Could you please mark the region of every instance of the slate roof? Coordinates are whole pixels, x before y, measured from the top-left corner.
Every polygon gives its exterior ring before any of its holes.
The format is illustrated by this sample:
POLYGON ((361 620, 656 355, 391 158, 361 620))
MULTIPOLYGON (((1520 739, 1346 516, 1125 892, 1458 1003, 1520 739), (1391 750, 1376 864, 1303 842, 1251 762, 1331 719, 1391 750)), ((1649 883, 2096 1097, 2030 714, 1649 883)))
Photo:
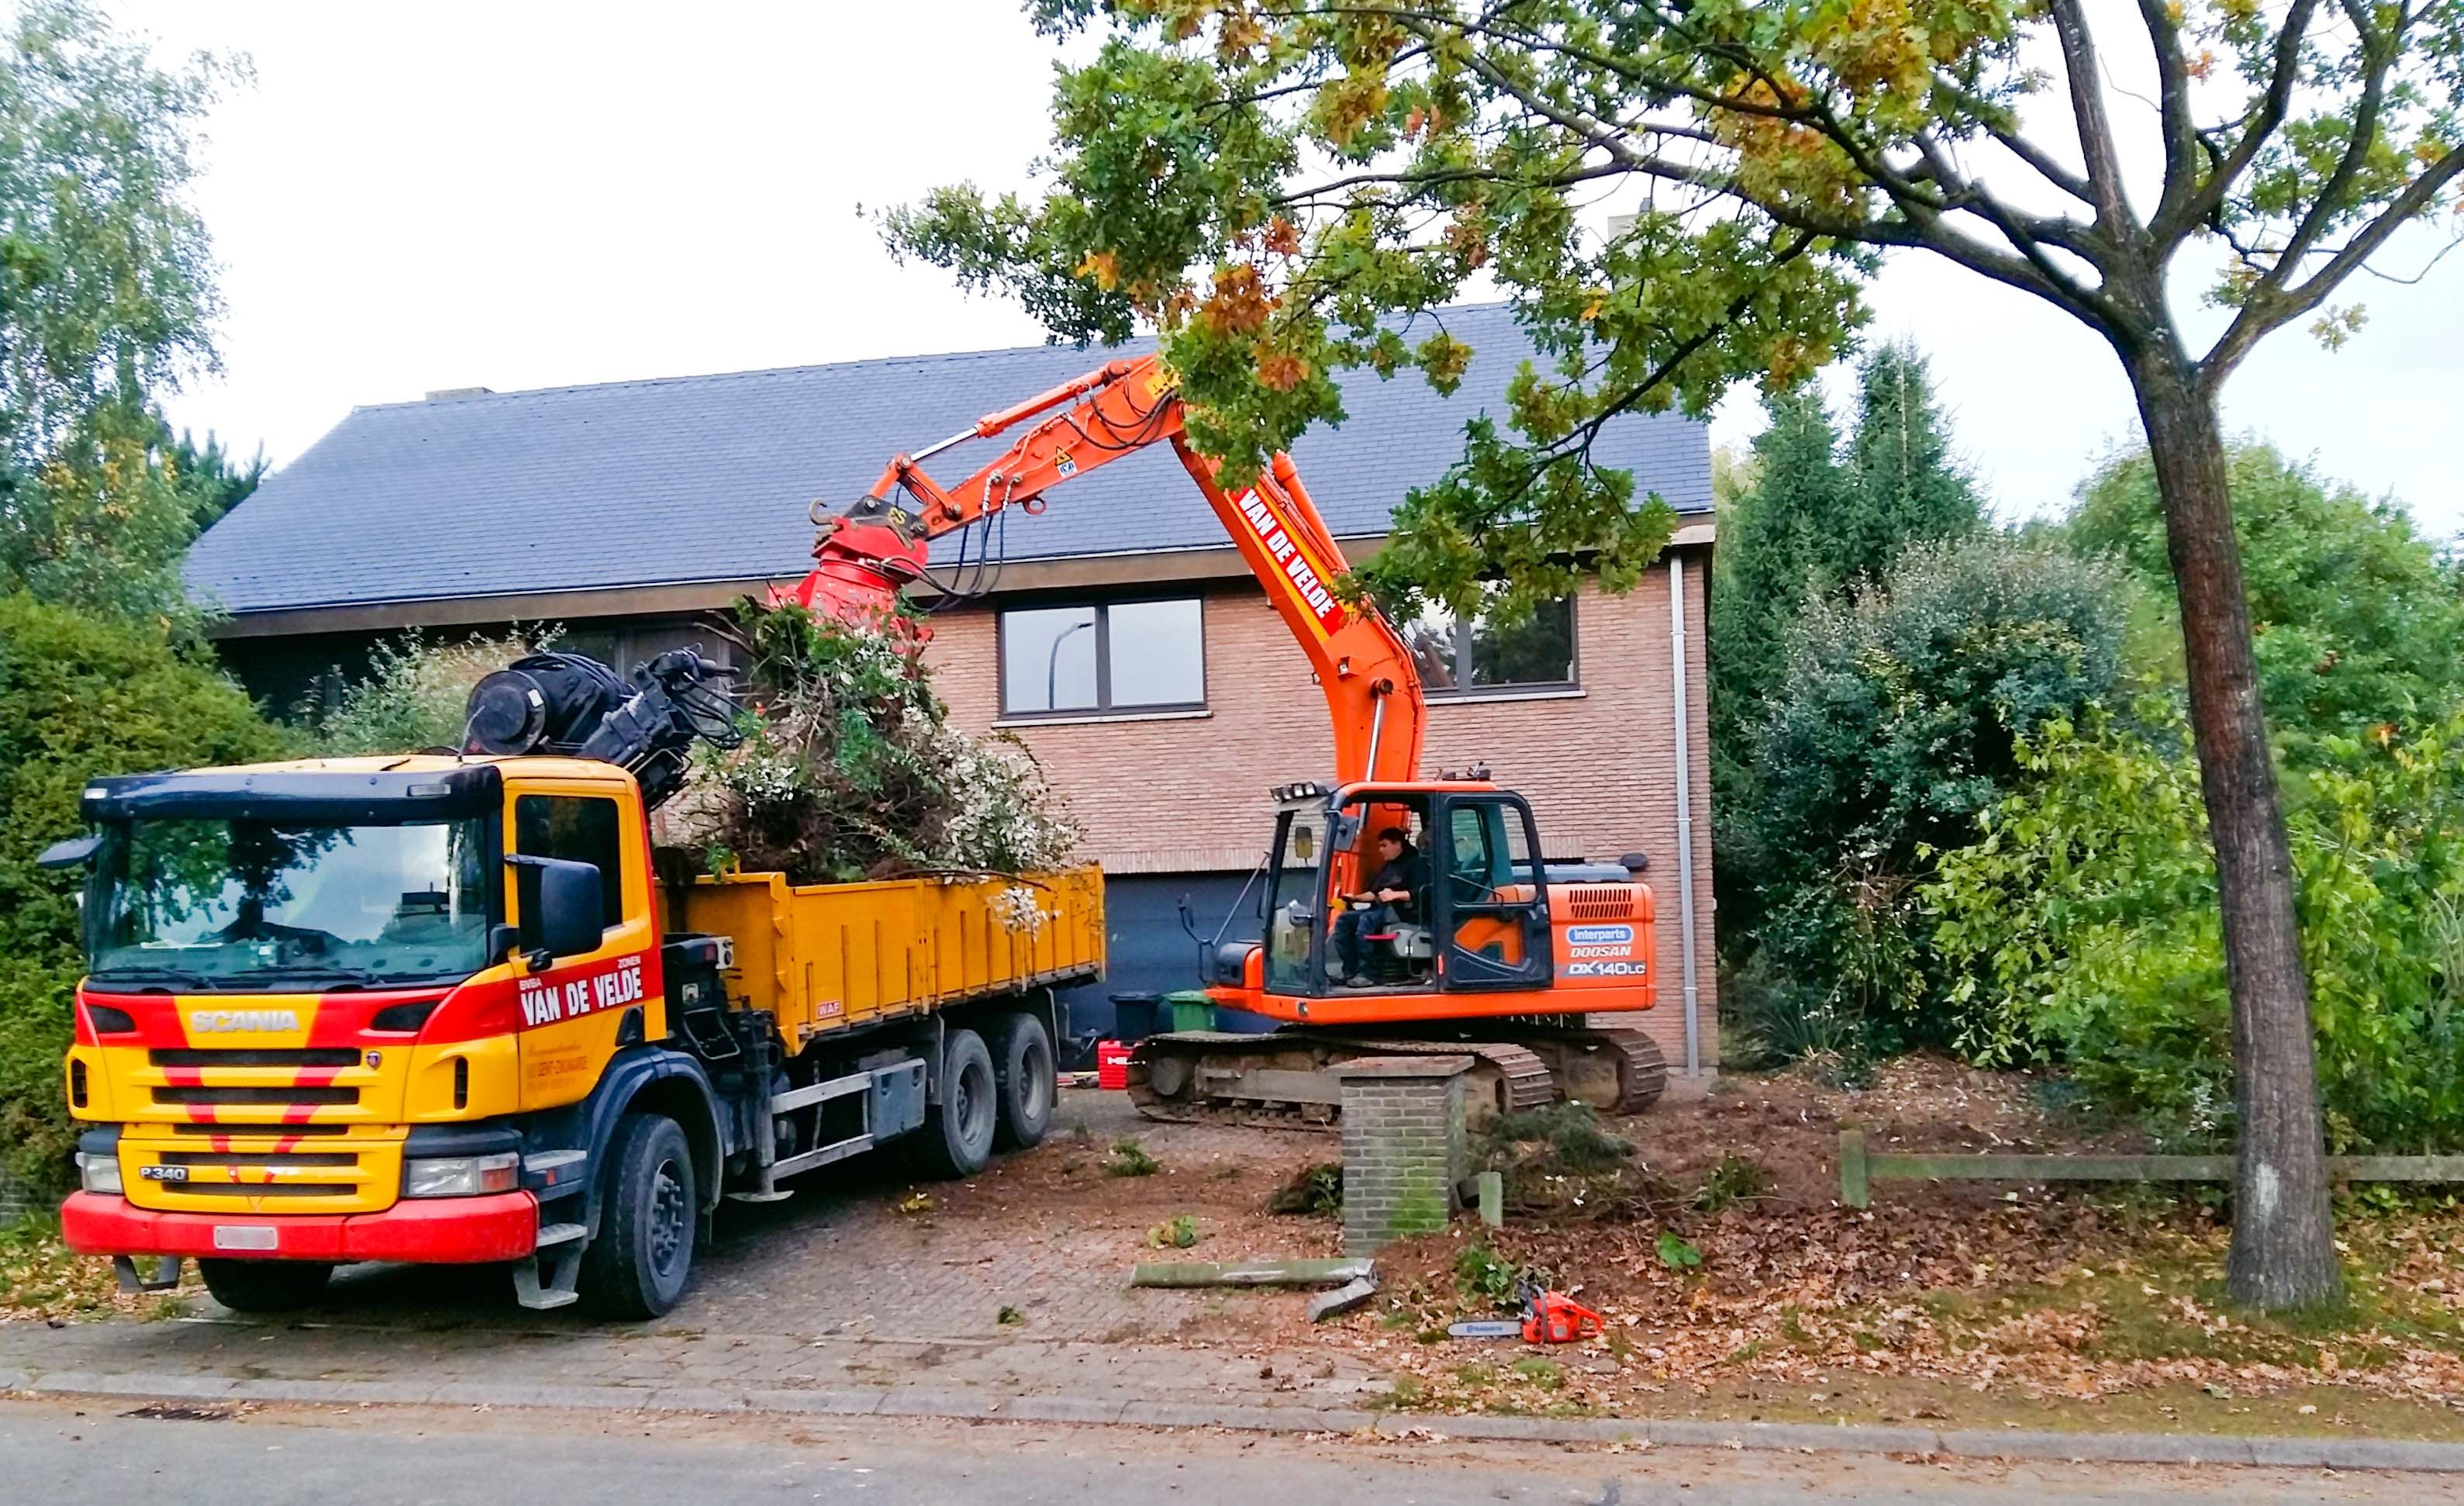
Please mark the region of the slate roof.
MULTIPOLYGON (((920 447, 1098 364, 1117 352, 1040 346, 467 396, 359 408, 197 541, 186 566, 191 589, 233 613, 802 575, 809 564, 811 498, 843 505, 869 487, 891 454, 920 447)), ((1441 398, 1414 372, 1385 382, 1358 372, 1345 378, 1346 423, 1304 435, 1294 455, 1332 532, 1347 539, 1379 535, 1407 487, 1436 478, 1460 453, 1463 424, 1485 407, 1502 412, 1502 392, 1529 347, 1502 304, 1446 310, 1445 324, 1478 352, 1455 399, 1441 398)), ((1163 446, 1054 492, 1046 515, 1009 522, 1006 556, 1014 561, 1203 547, 1222 543, 1221 527, 1163 446)), ((1595 451, 1602 463, 1634 469, 1639 492, 1657 491, 1683 513, 1710 508, 1709 447, 1705 426, 1671 414, 1617 420, 1595 451)), ((996 452, 973 443, 935 457, 933 474, 955 481, 996 452)))

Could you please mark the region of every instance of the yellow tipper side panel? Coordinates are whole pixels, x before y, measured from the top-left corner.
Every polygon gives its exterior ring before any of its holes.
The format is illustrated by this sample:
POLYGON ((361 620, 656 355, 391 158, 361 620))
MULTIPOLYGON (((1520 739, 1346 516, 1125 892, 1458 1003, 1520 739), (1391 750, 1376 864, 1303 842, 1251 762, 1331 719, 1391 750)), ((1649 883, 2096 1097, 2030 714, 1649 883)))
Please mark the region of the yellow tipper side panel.
POLYGON ((960 881, 928 878, 791 888, 780 875, 743 875, 696 881, 684 895, 685 919, 691 929, 734 937, 737 955, 729 993, 746 1007, 772 1009, 790 1050, 817 1035, 954 1004, 1090 976, 1103 965, 1104 935, 1101 873, 1091 867, 1015 880, 997 878, 960 881))

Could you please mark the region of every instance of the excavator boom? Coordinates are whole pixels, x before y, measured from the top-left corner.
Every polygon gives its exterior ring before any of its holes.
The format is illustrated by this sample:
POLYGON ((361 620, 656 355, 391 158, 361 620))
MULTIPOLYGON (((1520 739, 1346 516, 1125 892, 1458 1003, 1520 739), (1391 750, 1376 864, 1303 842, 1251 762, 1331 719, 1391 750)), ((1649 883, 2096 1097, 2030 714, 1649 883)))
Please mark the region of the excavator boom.
POLYGON ((1325 695, 1333 729, 1337 782, 1407 782, 1419 776, 1426 713, 1417 670, 1399 634, 1371 605, 1340 600, 1336 584, 1350 568, 1288 456, 1279 452, 1252 485, 1229 490, 1219 484, 1217 464, 1189 445, 1183 403, 1156 356, 1115 360, 1013 407, 982 416, 971 427, 919 452, 893 457, 864 499, 822 522, 814 569, 786 598, 828 615, 850 619, 889 611, 902 587, 925 579, 931 542, 1013 508, 1040 514, 1050 490, 1157 443, 1169 443, 1303 651, 1325 695), (922 469, 922 460, 965 441, 996 437, 1027 423, 1000 455, 947 488, 922 469))
POLYGON ((1322 1127, 1331 1124, 1340 1088, 1332 1066, 1354 1055, 1437 1054, 1466 1060, 1475 1113, 1522 1111, 1571 1095, 1614 1113, 1635 1112, 1658 1097, 1666 1071, 1657 1046, 1638 1029, 1583 1023, 1585 1015, 1651 1008, 1655 994, 1650 890, 1625 866, 1562 870, 1543 862, 1527 803, 1485 780, 1421 782, 1425 706, 1421 683, 1405 641, 1373 606, 1337 595, 1348 565, 1288 455, 1278 453, 1251 484, 1230 489, 1186 435, 1186 410, 1166 368, 1155 356, 1111 361, 889 464, 865 498, 819 523, 814 568, 785 598, 844 621, 888 614, 905 587, 927 580, 932 542, 1015 509, 1040 514, 1053 489, 1156 444, 1169 444, 1304 653, 1324 694, 1333 728, 1335 783, 1283 786, 1267 872, 1274 892, 1265 942, 1231 942, 1202 963, 1211 998, 1286 1023, 1270 1036, 1171 1032, 1141 1041, 1129 1068, 1132 1100, 1150 1118, 1322 1127), (1366 912, 1371 840, 1414 817, 1446 867, 1426 888, 1417 925, 1386 916, 1371 940, 1391 949, 1403 978, 1351 977, 1336 986, 1323 960, 1344 932, 1334 907, 1366 912), (1011 436, 1001 454, 945 487, 921 463, 959 443, 1011 436))

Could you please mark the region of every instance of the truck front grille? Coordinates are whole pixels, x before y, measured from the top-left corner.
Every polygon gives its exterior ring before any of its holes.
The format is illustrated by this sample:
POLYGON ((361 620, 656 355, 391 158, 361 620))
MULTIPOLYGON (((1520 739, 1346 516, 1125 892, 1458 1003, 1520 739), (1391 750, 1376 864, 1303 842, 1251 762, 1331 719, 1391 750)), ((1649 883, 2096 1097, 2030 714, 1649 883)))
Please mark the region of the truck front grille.
POLYGON ((154 1158, 159 1164, 187 1166, 244 1166, 260 1167, 275 1161, 286 1166, 346 1166, 358 1164, 359 1157, 353 1152, 316 1152, 166 1151, 154 1158))
POLYGON ((254 1199, 306 1198, 344 1198, 357 1196, 362 1190, 357 1185, 345 1183, 315 1183, 285 1181, 222 1183, 168 1182, 155 1184, 162 1194, 172 1200, 206 1198, 225 1199, 239 1196, 254 1199))
POLYGON ((228 1067, 345 1068, 359 1065, 362 1058, 358 1047, 328 1048, 154 1049, 148 1054, 152 1066, 175 1069, 196 1069, 228 1067))
POLYGON ((357 1087, 319 1086, 283 1086, 245 1087, 205 1086, 158 1086, 152 1090, 156 1104, 193 1106, 309 1106, 354 1105, 360 1100, 357 1087))
POLYGON ((168 1130, 175 1135, 231 1137, 236 1133, 277 1134, 284 1140, 314 1136, 342 1136, 350 1133, 352 1125, 338 1123, 300 1123, 283 1124, 277 1128, 270 1126, 238 1127, 218 1122, 178 1122, 155 1127, 168 1130))
POLYGON ((394 1136, 356 1135, 335 1138, 344 1126, 199 1125, 164 1126, 168 1135, 124 1134, 121 1142, 123 1180, 129 1198, 141 1207, 218 1212, 264 1209, 277 1199, 284 1212, 358 1212, 388 1207, 399 1194, 403 1141, 394 1136))

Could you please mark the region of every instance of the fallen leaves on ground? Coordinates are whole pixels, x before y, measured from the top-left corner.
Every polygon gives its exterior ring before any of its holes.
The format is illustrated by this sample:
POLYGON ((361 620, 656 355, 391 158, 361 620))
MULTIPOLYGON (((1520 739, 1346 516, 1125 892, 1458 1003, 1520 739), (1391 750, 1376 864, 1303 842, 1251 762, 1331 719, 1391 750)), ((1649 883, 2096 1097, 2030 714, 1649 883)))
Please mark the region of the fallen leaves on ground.
POLYGON ((185 1299, 181 1293, 121 1293, 109 1260, 71 1253, 60 1242, 56 1220, 28 1215, 12 1225, 0 1225, 0 1321, 53 1320, 103 1316, 166 1317, 180 1313, 185 1299))
MULTIPOLYGON (((1493 1305, 1457 1288, 1461 1251, 1482 1237, 1464 1227, 1391 1248, 1379 1260, 1386 1295, 1331 1337, 1397 1372, 1395 1405, 1446 1410, 1617 1411, 1667 1388, 1752 1381, 1823 1385, 1841 1376, 1912 1378, 2037 1397, 2089 1398, 2168 1385, 2205 1385, 2251 1395, 2305 1384, 2464 1406, 2464 1225, 2449 1201, 2350 1200, 2339 1214, 2351 1291, 2343 1310, 2279 1319, 2238 1314, 2224 1302, 2222 1275, 2229 1232, 2210 1198, 2189 1189, 2013 1189, 1985 1184, 1891 1184, 1861 1212, 1814 1192, 1804 1170, 1853 1117, 1874 1137, 1932 1148, 1973 1148, 1977 1139, 2053 1149, 2088 1142, 2028 1106, 2025 1080, 1981 1078, 1944 1062, 1898 1064, 1868 1096, 1835 1094, 1786 1078, 1732 1081, 1730 1101, 1671 1107, 1754 1129, 1735 1149, 1796 1170, 1776 1180, 1790 1189, 1705 1212, 1690 1200, 1656 1200, 1634 1217, 1494 1231, 1494 1255, 1607 1316, 1600 1339, 1547 1351, 1554 1368, 1545 1385, 1511 1369, 1523 1348, 1444 1339, 1446 1323, 1493 1305), (1680 1247, 1700 1253, 1700 1264, 1669 1257, 1680 1247)), ((1708 1142, 1684 1132, 1685 1156, 1657 1155, 1654 1116, 1617 1125, 1671 1186, 1704 1180, 1708 1142)))

